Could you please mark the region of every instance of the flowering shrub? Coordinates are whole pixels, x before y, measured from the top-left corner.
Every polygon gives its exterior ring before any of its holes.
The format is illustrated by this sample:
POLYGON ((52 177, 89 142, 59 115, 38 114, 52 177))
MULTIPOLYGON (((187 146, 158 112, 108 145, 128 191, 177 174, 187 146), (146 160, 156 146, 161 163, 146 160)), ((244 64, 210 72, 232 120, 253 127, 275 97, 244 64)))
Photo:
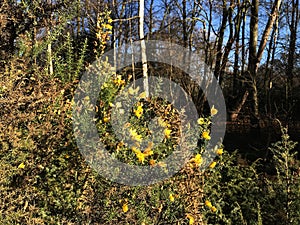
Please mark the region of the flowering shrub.
MULTIPOLYGON (((212 117, 218 113, 218 109, 211 107, 210 116, 201 116, 197 121, 197 130, 189 130, 197 133, 200 141, 195 153, 179 172, 172 177, 159 183, 144 187, 129 187, 113 183, 98 175, 89 167, 80 153, 73 138, 72 119, 72 98, 78 82, 78 76, 84 65, 84 58, 86 51, 86 41, 78 57, 74 57, 69 35, 54 54, 54 73, 51 77, 46 69, 23 58, 14 57, 0 77, 0 224, 166 224, 279 224, 299 224, 300 197, 299 193, 299 164, 294 151, 295 143, 290 141, 287 130, 282 127, 282 140, 271 146, 273 174, 266 174, 263 169, 265 165, 259 160, 252 163, 245 161, 241 164, 238 152, 230 153, 224 150, 222 145, 215 147, 216 158, 208 166, 205 171, 199 169, 204 162, 203 154, 211 137, 210 129, 212 117), (64 57, 68 59, 68 68, 63 60, 64 57)), ((147 98, 145 92, 140 92, 138 88, 125 86, 132 80, 127 74, 115 74, 105 70, 112 77, 102 86, 96 108, 96 123, 100 138, 112 155, 119 160, 132 165, 166 167, 161 161, 171 154, 178 144, 180 135, 180 112, 168 102, 158 98, 147 98), (125 113, 121 102, 130 105, 127 99, 135 99, 134 103, 130 109, 128 122, 114 116, 114 110, 118 109, 119 114, 125 113), (121 124, 120 130, 113 130, 113 123, 121 124), (124 94, 122 101, 116 97, 122 90, 124 94), (158 134, 151 136, 151 130, 158 134), (148 123, 153 120, 154 125, 148 123)), ((109 13, 105 13, 104 20, 100 18, 95 29, 97 39, 95 45, 100 55, 104 48, 103 44, 111 32, 109 13)), ((31 49, 26 50, 23 55, 29 55, 31 49)))

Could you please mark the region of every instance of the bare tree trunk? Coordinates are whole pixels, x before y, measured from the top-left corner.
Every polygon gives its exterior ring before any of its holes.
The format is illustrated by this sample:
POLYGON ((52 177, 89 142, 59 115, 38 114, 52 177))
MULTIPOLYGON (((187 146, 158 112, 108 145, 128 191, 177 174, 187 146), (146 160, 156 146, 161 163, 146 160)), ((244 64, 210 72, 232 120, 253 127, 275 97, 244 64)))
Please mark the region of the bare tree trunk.
MULTIPOLYGON (((246 16, 248 9, 248 7, 246 6, 244 6, 245 8, 242 13, 242 39, 241 37, 242 41, 242 47, 241 52, 242 50, 241 55, 242 53, 241 59, 242 63, 241 68, 241 74, 244 75, 245 73, 246 57, 246 52, 245 47, 246 49, 245 38, 246 22, 246 16)), ((243 85, 244 87, 244 84, 243 85)))
POLYGON ((234 63, 233 79, 232 92, 235 97, 238 93, 238 88, 239 66, 239 57, 240 39, 241 20, 242 9, 240 0, 237 0, 237 12, 238 10, 235 20, 235 44, 234 63))
POLYGON ((149 18, 149 31, 148 40, 151 39, 153 26, 153 14, 154 0, 151 0, 150 3, 149 18))
POLYGON ((261 39, 257 54, 257 64, 259 64, 261 60, 263 53, 267 43, 267 41, 273 27, 275 21, 279 13, 279 9, 281 4, 281 0, 275 0, 275 1, 273 4, 271 15, 269 16, 267 24, 263 33, 263 35, 261 39))
POLYGON ((251 78, 251 82, 253 94, 253 100, 254 114, 258 119, 259 113, 259 104, 257 84, 257 73, 259 65, 271 31, 277 15, 278 15, 280 6, 281 4, 281 0, 276 0, 273 4, 272 11, 268 19, 268 21, 263 33, 259 47, 256 52, 258 33, 258 18, 259 0, 252 0, 251 13, 250 27, 250 31, 249 56, 249 61, 248 70, 251 78))
POLYGON ((235 37, 234 38, 234 33, 233 28, 234 26, 232 18, 233 14, 233 9, 234 11, 235 4, 234 0, 230 0, 230 6, 228 10, 228 14, 229 30, 229 37, 227 43, 225 47, 224 53, 222 59, 222 60, 219 77, 219 84, 222 85, 223 79, 228 61, 229 55, 233 45, 235 37))
POLYGON ((271 115, 271 104, 270 93, 272 86, 272 81, 273 67, 275 56, 277 42, 278 28, 279 16, 277 16, 275 21, 269 44, 269 48, 267 57, 266 68, 265 76, 264 81, 265 94, 266 108, 266 113, 267 115, 271 115))
POLYGON ((183 29, 183 44, 185 48, 188 46, 188 39, 187 24, 187 17, 186 0, 183 0, 182 3, 183 6, 182 11, 183 9, 182 15, 183 19, 182 23, 183 29))
POLYGON ((213 1, 209 0, 209 7, 208 24, 208 28, 206 28, 206 23, 203 19, 203 21, 201 21, 203 26, 202 37, 204 44, 203 43, 204 55, 204 59, 205 63, 204 74, 207 74, 208 67, 211 68, 212 68, 212 64, 211 55, 212 55, 211 48, 210 38, 212 27, 212 11, 213 9, 212 2, 213 1))
POLYGON ((222 21, 219 34, 217 46, 217 53, 215 67, 214 76, 215 74, 216 79, 219 79, 220 77, 221 64, 223 53, 222 54, 222 49, 224 37, 224 35, 226 27, 228 15, 228 10, 226 4, 226 0, 223 0, 223 6, 222 21))
POLYGON ((139 9, 139 31, 141 43, 142 64, 142 65, 144 81, 143 83, 144 85, 144 90, 146 94, 146 97, 149 97, 149 93, 148 78, 147 63, 146 48, 144 34, 144 0, 140 0, 139 9))
POLYGON ((135 88, 135 78, 136 80, 135 72, 135 68, 134 53, 133 43, 132 36, 132 27, 131 20, 129 21, 130 37, 130 42, 131 46, 132 50, 131 48, 131 52, 132 64, 131 62, 132 68, 132 70, 133 84, 135 88))
POLYGON ((293 90, 292 92, 293 86, 294 58, 295 58, 296 44, 298 27, 299 15, 299 0, 292 0, 292 4, 291 9, 292 9, 291 14, 291 18, 289 23, 290 35, 289 44, 288 61, 286 69, 286 76, 288 79, 288 85, 287 83, 288 89, 288 96, 287 107, 290 107, 292 103, 293 99, 293 90))
POLYGON ((258 95, 256 85, 256 81, 257 61, 257 53, 258 33, 258 16, 259 4, 259 0, 252 0, 251 10, 250 29, 249 51, 248 68, 250 81, 251 83, 253 99, 253 108, 255 116, 257 117, 259 116, 258 99, 258 95))

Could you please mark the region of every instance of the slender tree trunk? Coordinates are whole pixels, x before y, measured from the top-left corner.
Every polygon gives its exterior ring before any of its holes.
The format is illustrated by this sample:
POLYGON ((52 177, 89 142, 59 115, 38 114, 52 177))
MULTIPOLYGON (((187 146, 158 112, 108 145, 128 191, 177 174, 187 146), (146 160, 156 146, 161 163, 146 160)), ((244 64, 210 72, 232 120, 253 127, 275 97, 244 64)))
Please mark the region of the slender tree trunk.
POLYGON ((183 44, 185 48, 188 46, 188 38, 187 23, 187 17, 186 0, 182 0, 182 4, 183 6, 182 11, 183 9, 182 15, 183 19, 182 23, 183 29, 183 44))
POLYGON ((238 88, 239 66, 239 58, 240 38, 241 20, 241 13, 242 15, 241 8, 241 4, 240 0, 237 0, 237 15, 235 21, 235 45, 234 62, 233 81, 232 92, 235 97, 238 93, 238 88))
POLYGON ((131 50, 132 66, 132 70, 133 82, 134 88, 135 86, 135 78, 136 80, 135 72, 135 68, 134 53, 133 43, 132 36, 132 24, 130 19, 129 21, 130 37, 131 50))
POLYGON ((249 51, 248 70, 252 79, 255 79, 256 74, 257 62, 257 53, 258 33, 258 14, 259 4, 259 0, 252 0, 251 10, 250 29, 249 51))
POLYGON ((279 16, 277 16, 275 21, 271 36, 271 38, 269 44, 269 48, 267 57, 266 68, 265 76, 264 80, 264 84, 266 100, 266 114, 269 115, 271 114, 271 104, 270 93, 272 86, 272 80, 273 68, 275 56, 277 41, 279 16))
POLYGON ((249 51, 248 68, 250 81, 252 90, 253 106, 254 115, 258 118, 259 114, 258 95, 257 91, 256 82, 257 61, 257 53, 258 33, 258 16, 259 4, 259 0, 252 0, 251 10, 250 29, 249 51))
POLYGON ((141 43, 142 64, 143 73, 144 83, 143 81, 144 86, 144 90, 146 94, 146 97, 149 97, 149 93, 148 78, 147 64, 146 47, 144 35, 144 0, 140 0, 139 9, 139 31, 141 43))
POLYGON ((214 76, 215 74, 216 79, 219 79, 220 77, 221 64, 223 53, 222 54, 222 49, 224 37, 224 35, 226 27, 228 15, 228 10, 226 4, 226 0, 223 0, 223 7, 222 20, 219 35, 217 45, 217 53, 215 67, 214 76))
POLYGON ((294 62, 296 47, 297 33, 298 29, 299 13, 299 0, 292 0, 291 13, 291 20, 289 24, 290 33, 289 46, 288 57, 288 61, 286 69, 286 76, 288 79, 288 85, 287 83, 288 89, 288 95, 287 108, 291 106, 293 99, 293 78, 294 62))
POLYGON ((258 31, 258 18, 259 0, 252 0, 251 13, 250 27, 250 31, 249 56, 249 61, 248 70, 251 78, 251 82, 253 94, 253 99, 254 113, 255 117, 259 118, 259 104, 257 84, 257 75, 258 67, 260 63, 269 36, 276 18, 279 12, 279 9, 281 4, 281 0, 275 0, 272 7, 272 11, 268 19, 268 21, 263 33, 258 50, 256 50, 257 45, 258 31))
POLYGON ((152 35, 153 25, 153 14, 154 0, 151 0, 150 3, 149 18, 149 31, 148 40, 151 39, 152 35))
MULTIPOLYGON (((244 6, 245 8, 242 12, 242 39, 241 37, 242 44, 241 55, 242 53, 241 60, 242 61, 241 68, 241 73, 244 77, 245 73, 246 57, 246 52, 245 48, 246 50, 245 38, 246 22, 246 16, 248 9, 248 7, 244 6)), ((244 82, 243 81, 242 86, 244 86, 244 82)))
POLYGON ((266 46, 268 39, 273 27, 275 21, 279 13, 279 9, 281 4, 281 0, 275 0, 275 2, 273 4, 271 15, 269 16, 268 21, 263 33, 258 50, 257 55, 257 64, 259 64, 262 58, 264 50, 266 46))
POLYGON ((229 55, 233 45, 235 37, 234 38, 234 33, 233 28, 234 26, 232 18, 233 12, 235 5, 235 4, 234 0, 231 0, 230 2, 230 6, 228 10, 228 14, 229 30, 229 35, 227 43, 225 47, 224 53, 222 59, 222 60, 219 77, 219 84, 222 85, 223 79, 228 61, 229 55))

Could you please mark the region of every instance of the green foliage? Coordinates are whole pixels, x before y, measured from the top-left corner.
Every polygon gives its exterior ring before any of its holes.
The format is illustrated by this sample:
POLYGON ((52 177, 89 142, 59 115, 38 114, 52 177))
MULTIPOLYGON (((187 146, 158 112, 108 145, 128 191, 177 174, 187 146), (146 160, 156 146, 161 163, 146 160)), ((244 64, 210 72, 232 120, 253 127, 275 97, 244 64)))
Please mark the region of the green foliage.
POLYGON ((276 171, 276 178, 268 179, 269 186, 268 191, 268 202, 273 202, 269 206, 271 211, 276 211, 276 206, 279 210, 273 214, 269 214, 268 216, 270 220, 275 222, 279 220, 281 221, 281 224, 295 224, 295 225, 300 223, 300 215, 299 211, 300 205, 300 199, 299 201, 300 194, 299 189, 300 185, 299 162, 296 158, 297 153, 294 149, 297 143, 290 140, 287 128, 283 128, 280 123, 282 133, 281 140, 270 147, 270 149, 273 154, 273 163, 275 167, 276 171))
POLYGON ((259 175, 256 170, 258 161, 250 165, 245 164, 246 162, 239 157, 237 152, 230 154, 226 152, 220 157, 220 161, 216 170, 208 170, 204 173, 205 181, 204 190, 207 198, 215 205, 218 210, 217 214, 206 210, 205 209, 204 214, 207 218, 209 224, 257 224, 257 216, 258 214, 257 205, 261 196, 260 188, 257 182, 259 181, 259 175))
POLYGON ((87 39, 85 39, 85 42, 80 46, 82 46, 79 53, 78 52, 77 54, 78 50, 74 51, 73 41, 70 35, 71 34, 67 32, 66 39, 61 42, 58 46, 56 50, 53 54, 54 68, 55 72, 53 76, 59 78, 63 83, 67 83, 72 82, 77 79, 78 79, 80 74, 83 72, 85 65, 85 58, 87 51, 87 39))
MULTIPOLYGON (((129 187, 115 184, 95 174, 86 163, 79 151, 73 138, 72 119, 72 99, 79 79, 89 58, 88 39, 77 44, 73 35, 64 31, 66 23, 75 14, 60 13, 61 24, 52 28, 51 35, 33 43, 33 32, 26 32, 17 39, 18 53, 9 61, 0 77, 0 218, 1 224, 231 224, 279 224, 299 224, 300 195, 299 188, 299 162, 294 151, 296 143, 289 140, 287 129, 282 128, 282 140, 269 147, 273 155, 271 164, 276 172, 272 174, 264 174, 262 159, 250 164, 236 152, 230 153, 224 151, 222 146, 215 147, 218 155, 205 171, 198 169, 203 163, 202 155, 206 150, 210 135, 211 117, 199 118, 197 129, 190 129, 186 136, 193 132, 199 135, 200 144, 195 151, 195 156, 172 178, 147 187, 129 187), (53 63, 53 74, 49 73, 50 59, 53 63), (51 55, 47 48, 51 44, 51 55)), ((167 157, 178 144, 181 112, 175 109, 170 103, 157 98, 146 98, 144 93, 133 87, 126 87, 131 78, 125 73, 115 74, 105 62, 100 62, 99 67, 103 73, 109 76, 99 94, 96 110, 96 123, 101 141, 105 144, 112 155, 121 161, 134 165, 166 166, 159 162, 167 157), (126 105, 130 104, 130 99, 134 100, 126 126, 119 131, 121 138, 117 138, 112 128, 112 123, 126 123, 119 118, 113 117, 113 109, 122 107, 121 102, 126 105), (162 144, 156 146, 151 146, 158 140, 147 140, 146 145, 141 145, 150 133, 150 121, 155 117, 160 117, 154 124, 162 144), (126 138, 133 142, 134 146, 126 146, 126 138), (120 92, 124 93, 122 98, 116 97, 120 92)), ((98 15, 95 31, 94 58, 101 56, 108 41, 112 28, 109 10, 98 15)), ((30 15, 35 16, 26 1, 22 1, 23 6, 30 11, 30 15)), ((83 98, 82 103, 88 104, 89 98, 83 98)), ((218 111, 214 109, 210 112, 215 115, 218 111)), ((38 8, 37 1, 34 6, 38 8)))
POLYGON ((297 143, 289 140, 289 136, 286 128, 281 128, 282 132, 282 140, 271 145, 270 149, 273 154, 271 164, 276 169, 276 175, 267 174, 261 170, 265 167, 262 160, 258 160, 251 164, 239 156, 237 152, 229 154, 226 151, 220 158, 219 165, 215 171, 207 170, 204 174, 205 179, 204 189, 205 195, 219 211, 216 214, 206 210, 203 213, 209 224, 299 224, 299 180, 299 162, 296 158, 296 153, 294 149, 297 143))

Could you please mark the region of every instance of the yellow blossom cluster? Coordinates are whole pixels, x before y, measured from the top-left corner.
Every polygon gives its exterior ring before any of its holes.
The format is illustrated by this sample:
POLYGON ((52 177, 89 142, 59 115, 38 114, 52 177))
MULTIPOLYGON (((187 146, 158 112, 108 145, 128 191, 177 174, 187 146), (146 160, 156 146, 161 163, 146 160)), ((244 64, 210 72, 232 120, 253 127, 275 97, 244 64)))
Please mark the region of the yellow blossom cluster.
POLYGON ((223 153, 223 148, 218 148, 216 151, 217 156, 218 155, 222 155, 223 153))
POLYGON ((211 138, 209 132, 210 131, 203 131, 202 134, 202 138, 206 140, 210 140, 211 138))
POLYGON ((145 158, 149 156, 153 155, 153 151, 149 148, 148 148, 143 152, 139 149, 134 146, 133 145, 132 150, 135 154, 139 161, 139 162, 144 163, 145 158))
POLYGON ((164 132, 165 138, 169 139, 171 136, 171 134, 172 130, 168 128, 165 128, 164 132))
POLYGON ((169 200, 172 202, 176 201, 175 200, 175 198, 173 194, 170 194, 169 196, 169 200))
POLYGON ((110 119, 110 117, 106 115, 103 117, 103 122, 106 123, 108 123, 110 119))
POLYGON ((214 160, 209 166, 209 168, 213 169, 216 165, 217 164, 214 160))
POLYGON ((212 204, 209 200, 206 200, 205 203, 206 206, 211 209, 212 212, 216 212, 217 210, 218 209, 214 206, 212 204))
POLYGON ((143 105, 141 102, 141 105, 140 103, 134 111, 134 113, 138 119, 139 118, 142 116, 143 112, 143 105))
POLYGON ((189 225, 190 225, 194 224, 195 220, 193 216, 189 214, 186 216, 189 220, 189 225))
POLYGON ((205 119, 203 118, 199 118, 197 121, 198 124, 201 125, 205 124, 205 119))
POLYGON ((129 130, 131 138, 136 141, 139 142, 143 141, 142 140, 142 135, 139 135, 135 129, 131 128, 129 130))
POLYGON ((114 84, 118 85, 116 86, 121 86, 125 85, 126 81, 125 83, 125 80, 122 79, 121 75, 117 75, 117 77, 113 80, 114 84))
POLYGON ((122 206, 122 209, 125 214, 129 209, 128 206, 128 203, 124 203, 122 206))
POLYGON ((25 168, 25 164, 24 163, 20 163, 22 164, 19 164, 18 168, 20 169, 24 169, 25 168))
MULTIPOLYGON (((93 42, 95 46, 99 46, 100 54, 104 52, 105 46, 110 38, 111 33, 112 35, 112 30, 113 28, 111 24, 112 23, 112 19, 110 17, 111 12, 108 10, 104 10, 104 12, 98 14, 98 18, 96 23, 95 32, 97 41, 93 42)), ((94 49, 94 52, 97 53, 98 49, 94 49)))
POLYGON ((202 156, 200 154, 196 154, 196 155, 191 161, 195 163, 197 165, 195 166, 200 166, 202 162, 202 156))

